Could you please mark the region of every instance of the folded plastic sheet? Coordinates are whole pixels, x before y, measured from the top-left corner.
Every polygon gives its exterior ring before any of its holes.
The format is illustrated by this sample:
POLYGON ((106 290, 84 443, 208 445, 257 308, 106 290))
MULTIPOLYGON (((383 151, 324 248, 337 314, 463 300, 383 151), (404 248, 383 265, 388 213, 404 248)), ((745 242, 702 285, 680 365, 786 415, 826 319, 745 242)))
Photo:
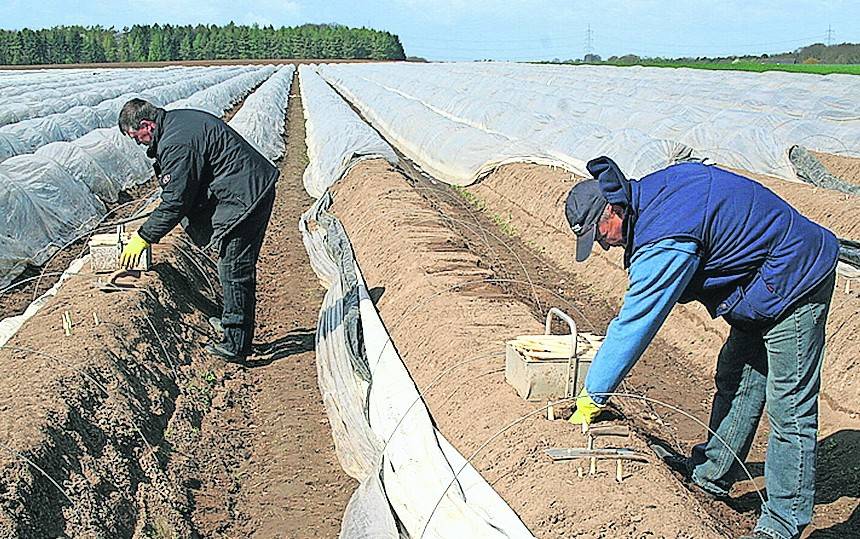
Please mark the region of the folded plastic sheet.
POLYGON ((349 168, 364 159, 375 158, 382 158, 392 163, 398 163, 398 158, 391 146, 380 137, 377 132, 359 117, 339 95, 318 75, 313 66, 303 65, 298 68, 301 80, 301 92, 306 124, 306 136, 309 160, 309 164, 304 173, 303 180, 306 191, 315 198, 319 198, 333 182, 347 172, 349 168))
POLYGON ((779 73, 710 72, 705 70, 599 66, 545 66, 497 63, 441 64, 388 64, 328 64, 318 67, 319 73, 345 96, 390 140, 414 161, 444 181, 466 185, 503 162, 526 161, 559 165, 585 176, 584 163, 602 153, 613 157, 628 175, 639 178, 680 158, 706 158, 725 165, 796 181, 787 151, 795 145, 841 155, 860 156, 860 82, 853 76, 779 73))
POLYGON ((789 150, 789 157, 798 177, 803 181, 817 187, 839 191, 847 194, 860 196, 860 185, 845 181, 830 173, 824 165, 804 148, 800 146, 795 146, 789 150))
MULTIPOLYGON (((332 201, 327 189, 313 206, 303 215, 299 225, 312 267, 327 290, 318 321, 316 345, 318 382, 332 429, 338 460, 345 471, 360 482, 344 513, 340 535, 342 539, 413 537, 441 538, 462 537, 500 538, 533 537, 517 515, 435 428, 422 399, 371 300, 347 234, 341 222, 327 211, 332 201)), ((361 120, 309 67, 300 67, 310 168, 318 175, 310 184, 325 190, 361 159, 368 156, 385 157, 396 163, 396 155, 372 128, 360 126, 361 120), (335 143, 337 131, 347 142, 335 143)))
POLYGON ((533 537, 514 512, 436 429, 412 379, 397 352, 371 300, 345 231, 340 222, 326 211, 332 200, 327 193, 303 215, 300 226, 312 265, 321 281, 328 285, 317 329, 317 358, 318 380, 332 428, 338 458, 345 471, 360 481, 360 486, 353 494, 345 512, 340 535, 342 539, 413 537, 439 538, 466 537, 496 538, 533 537), (344 313, 355 312, 357 306, 358 317, 349 317, 344 313))
POLYGON ((292 79, 295 69, 294 65, 280 66, 277 71, 248 97, 228 124, 232 127, 265 156, 272 161, 279 159, 285 151, 283 137, 285 126, 285 117, 292 79))

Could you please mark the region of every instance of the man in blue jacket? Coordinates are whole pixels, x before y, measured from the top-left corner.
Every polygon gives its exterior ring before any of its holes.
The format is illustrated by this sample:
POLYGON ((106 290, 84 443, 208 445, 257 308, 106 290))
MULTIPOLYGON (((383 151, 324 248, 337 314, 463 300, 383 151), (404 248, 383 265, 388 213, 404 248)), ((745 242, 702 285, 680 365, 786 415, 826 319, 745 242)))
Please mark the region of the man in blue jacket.
POLYGON ((566 204, 566 218, 577 237, 576 260, 585 261, 596 242, 606 249, 622 246, 630 283, 621 310, 608 327, 606 339, 593 361, 571 423, 590 424, 655 335, 676 302, 700 301, 714 318, 722 316, 731 326, 729 335, 717 359, 716 388, 709 425, 729 447, 712 434, 685 463, 692 481, 712 495, 727 496, 739 466, 731 452, 745 460, 766 403, 770 429, 765 470, 767 501, 751 538, 794 539, 812 519, 821 363, 824 355, 825 326, 835 280, 839 242, 831 232, 808 220, 777 195, 752 180, 713 166, 696 163, 676 164, 635 181, 627 180, 612 160, 602 156, 586 164, 594 179, 580 182, 570 191, 566 204))
POLYGON ((220 323, 224 338, 206 346, 206 351, 224 360, 241 363, 251 354, 255 323, 256 291, 256 265, 273 206, 278 169, 239 134, 219 118, 202 111, 181 109, 167 111, 141 99, 131 99, 120 111, 118 123, 120 130, 139 144, 147 146, 147 155, 155 160, 154 169, 162 190, 162 201, 131 239, 121 255, 121 263, 126 267, 132 265, 148 245, 158 242, 179 223, 184 229, 197 246, 204 248, 216 246, 219 250, 218 273, 223 290, 224 305, 220 323))

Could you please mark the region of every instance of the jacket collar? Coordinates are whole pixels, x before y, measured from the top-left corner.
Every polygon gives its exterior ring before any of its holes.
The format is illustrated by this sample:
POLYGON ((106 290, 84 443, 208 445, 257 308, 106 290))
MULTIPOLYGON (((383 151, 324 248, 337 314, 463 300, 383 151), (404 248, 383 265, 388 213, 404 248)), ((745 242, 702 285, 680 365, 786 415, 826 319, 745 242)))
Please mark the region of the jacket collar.
POLYGON ((155 159, 157 155, 157 151, 158 143, 163 133, 164 127, 164 122, 166 118, 166 111, 162 109, 159 109, 155 117, 156 128, 153 134, 152 142, 147 149, 147 158, 155 159))

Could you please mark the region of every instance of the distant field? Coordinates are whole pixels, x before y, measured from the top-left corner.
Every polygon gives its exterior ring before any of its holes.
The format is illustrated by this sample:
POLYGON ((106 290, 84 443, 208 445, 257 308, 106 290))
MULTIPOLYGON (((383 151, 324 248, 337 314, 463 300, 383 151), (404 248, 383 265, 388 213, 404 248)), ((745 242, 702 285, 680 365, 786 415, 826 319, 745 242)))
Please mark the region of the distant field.
POLYGON ((780 71, 819 74, 831 74, 835 73, 844 74, 860 75, 860 65, 856 64, 766 64, 754 62, 722 63, 671 62, 641 62, 635 65, 655 67, 663 67, 678 68, 682 67, 698 69, 747 71, 761 72, 768 71, 780 71))

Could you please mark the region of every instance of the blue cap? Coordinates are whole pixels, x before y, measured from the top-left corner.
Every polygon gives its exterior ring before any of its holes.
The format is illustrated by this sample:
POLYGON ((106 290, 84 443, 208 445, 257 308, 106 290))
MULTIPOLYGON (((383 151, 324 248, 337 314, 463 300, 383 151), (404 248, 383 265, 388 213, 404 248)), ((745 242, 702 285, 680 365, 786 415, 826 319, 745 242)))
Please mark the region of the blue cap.
POLYGON ((565 206, 565 214, 571 230, 576 236, 576 262, 582 262, 588 258, 592 250, 598 221, 604 212, 608 202, 601 191, 597 180, 592 179, 577 183, 568 194, 565 206))

